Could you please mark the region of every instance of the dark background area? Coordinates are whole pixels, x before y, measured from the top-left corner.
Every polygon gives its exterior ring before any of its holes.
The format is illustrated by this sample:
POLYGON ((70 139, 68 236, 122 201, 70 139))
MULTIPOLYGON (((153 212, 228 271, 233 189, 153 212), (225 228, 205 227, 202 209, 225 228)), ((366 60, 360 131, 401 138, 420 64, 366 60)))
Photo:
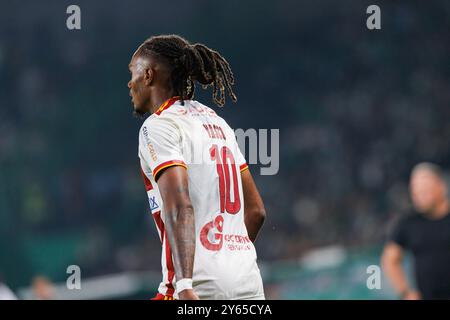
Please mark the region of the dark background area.
MULTIPOLYGON (((407 182, 412 166, 421 161, 433 161, 447 169, 450 165, 449 149, 450 133, 450 67, 450 3, 446 1, 295 1, 291 0, 275 1, 133 1, 2 1, 0 13, 0 273, 12 288, 28 285, 34 275, 43 274, 55 281, 64 281, 66 265, 79 264, 87 277, 125 271, 160 270, 160 244, 151 218, 137 158, 137 134, 142 121, 134 118, 127 86, 129 75, 127 67, 132 54, 142 41, 154 34, 179 34, 194 42, 201 42, 221 52, 230 63, 235 74, 238 102, 214 109, 235 128, 280 129, 280 170, 276 176, 260 176, 258 166, 250 166, 266 205, 268 218, 256 245, 260 261, 269 264, 300 257, 314 248, 337 245, 353 250, 382 244, 386 227, 392 218, 409 210, 407 182), (371 31, 366 28, 366 7, 371 4, 380 5, 382 14, 382 29, 371 31), (81 7, 81 30, 70 31, 66 27, 66 7, 74 3, 81 7)), ((211 92, 198 90, 197 99, 212 107, 211 92)))

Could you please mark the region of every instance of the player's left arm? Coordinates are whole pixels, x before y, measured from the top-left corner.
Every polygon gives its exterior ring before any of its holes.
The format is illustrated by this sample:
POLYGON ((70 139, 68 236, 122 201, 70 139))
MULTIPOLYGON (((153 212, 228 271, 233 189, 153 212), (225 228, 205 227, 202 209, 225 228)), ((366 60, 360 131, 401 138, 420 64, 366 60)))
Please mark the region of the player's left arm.
POLYGON ((266 217, 266 213, 262 198, 261 197, 251 174, 249 169, 242 171, 241 175, 242 181, 244 200, 244 220, 250 240, 254 243, 259 232, 263 225, 264 221, 266 217))
MULTIPOLYGON (((188 189, 188 181, 187 172, 185 168, 181 166, 173 166, 167 168, 160 174, 157 182, 164 206, 165 212, 165 221, 167 237, 172 251, 172 255, 177 281, 184 279, 192 279, 195 250, 195 228, 194 211, 191 202, 188 189)), ((192 289, 187 289, 179 292, 180 299, 199 299, 192 289)))

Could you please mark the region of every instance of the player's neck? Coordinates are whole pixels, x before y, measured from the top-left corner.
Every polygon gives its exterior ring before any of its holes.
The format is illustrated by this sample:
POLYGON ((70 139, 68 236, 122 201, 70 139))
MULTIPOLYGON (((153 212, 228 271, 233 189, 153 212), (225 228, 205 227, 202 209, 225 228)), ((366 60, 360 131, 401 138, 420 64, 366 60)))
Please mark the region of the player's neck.
POLYGON ((162 89, 152 94, 153 98, 151 104, 150 110, 151 114, 155 113, 161 106, 161 105, 169 99, 175 96, 175 95, 172 90, 164 90, 162 89))

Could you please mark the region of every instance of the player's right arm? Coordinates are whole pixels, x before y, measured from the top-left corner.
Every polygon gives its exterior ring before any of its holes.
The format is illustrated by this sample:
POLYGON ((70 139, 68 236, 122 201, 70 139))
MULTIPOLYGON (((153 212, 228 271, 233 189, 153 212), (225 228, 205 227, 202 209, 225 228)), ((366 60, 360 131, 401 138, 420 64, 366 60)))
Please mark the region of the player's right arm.
POLYGON ((266 217, 266 213, 263 202, 249 170, 247 169, 241 173, 242 182, 244 199, 244 219, 248 234, 251 241, 254 242, 263 224, 266 217))
POLYGON ((195 231, 194 210, 189 196, 188 185, 187 166, 183 156, 181 143, 182 137, 180 129, 174 121, 166 117, 147 118, 140 131, 139 154, 152 171, 152 175, 159 188, 164 210, 164 222, 166 233, 166 238, 170 245, 177 283, 176 288, 180 299, 198 299, 191 286, 192 282, 194 258, 195 254, 195 231), (183 281, 184 285, 179 282, 183 281))
POLYGON ((390 240, 385 246, 383 252, 381 261, 382 265, 384 271, 394 288, 394 289, 399 296, 406 300, 415 300, 420 299, 420 294, 415 290, 411 289, 406 276, 405 271, 402 264, 404 251, 402 247, 396 243, 390 240))
MULTIPOLYGON (((161 173, 157 182, 164 205, 166 218, 166 226, 167 238, 172 249, 172 255, 177 279, 192 279, 195 250, 195 227, 194 210, 189 196, 188 185, 188 179, 186 169, 180 166, 173 166, 166 169, 161 173)), ((179 292, 179 298, 183 300, 194 300, 199 299, 192 289, 187 289, 179 292)))

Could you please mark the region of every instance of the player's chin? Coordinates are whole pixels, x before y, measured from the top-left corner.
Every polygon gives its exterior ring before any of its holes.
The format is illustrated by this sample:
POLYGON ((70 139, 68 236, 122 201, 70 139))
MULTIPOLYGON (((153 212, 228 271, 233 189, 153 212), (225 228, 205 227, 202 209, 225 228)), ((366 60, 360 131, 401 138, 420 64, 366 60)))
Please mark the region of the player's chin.
POLYGON ((137 118, 141 119, 145 116, 146 112, 139 108, 138 106, 134 105, 133 112, 133 116, 137 118))

